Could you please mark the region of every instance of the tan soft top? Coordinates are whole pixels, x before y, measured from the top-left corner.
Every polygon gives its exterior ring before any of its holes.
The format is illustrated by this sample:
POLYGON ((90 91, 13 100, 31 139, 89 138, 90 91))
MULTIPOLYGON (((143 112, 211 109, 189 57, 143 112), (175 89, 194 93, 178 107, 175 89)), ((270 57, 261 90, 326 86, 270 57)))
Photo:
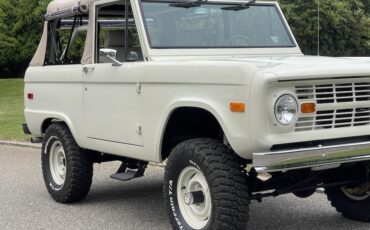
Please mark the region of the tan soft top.
POLYGON ((49 14, 72 9, 74 7, 79 5, 89 7, 89 5, 93 2, 98 0, 54 0, 50 2, 47 8, 47 13, 49 14))
MULTIPOLYGON (((91 9, 92 3, 100 0, 53 0, 48 6, 46 15, 56 15, 61 14, 67 12, 71 12, 74 10, 79 10, 79 11, 83 10, 87 13, 91 9)), ((45 54, 46 54, 48 27, 48 22, 46 21, 44 25, 43 35, 41 39, 37 50, 32 60, 31 61, 30 66, 41 66, 44 64, 45 54)), ((93 34, 93 30, 94 30, 93 26, 94 18, 89 16, 89 26, 87 34, 85 47, 83 55, 81 62, 83 64, 87 64, 92 63, 92 54, 93 50, 92 45, 92 40, 91 38, 93 34)))

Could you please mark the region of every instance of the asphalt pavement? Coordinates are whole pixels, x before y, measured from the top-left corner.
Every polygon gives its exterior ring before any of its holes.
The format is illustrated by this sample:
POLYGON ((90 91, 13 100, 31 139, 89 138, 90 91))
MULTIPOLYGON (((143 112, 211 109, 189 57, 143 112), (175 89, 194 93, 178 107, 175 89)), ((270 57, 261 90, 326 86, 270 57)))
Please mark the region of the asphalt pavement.
MULTIPOLYGON (((54 202, 47 192, 42 177, 40 159, 40 150, 37 149, 0 145, 0 230, 15 229, 50 229, 54 230, 79 229, 133 229, 138 230, 143 229, 172 229, 168 222, 162 199, 163 168, 155 166, 149 167, 144 177, 127 182, 122 182, 109 179, 110 174, 114 173, 119 166, 117 162, 94 165, 94 178, 90 193, 85 200, 77 204, 64 205, 54 202)), ((248 230, 259 229, 304 229, 310 230, 333 229, 337 230, 370 229, 370 224, 351 221, 343 218, 331 207, 324 194, 318 193, 307 199, 299 199, 292 195, 287 195, 275 198, 266 198, 262 203, 252 202, 251 206, 250 221, 248 225, 248 230)))

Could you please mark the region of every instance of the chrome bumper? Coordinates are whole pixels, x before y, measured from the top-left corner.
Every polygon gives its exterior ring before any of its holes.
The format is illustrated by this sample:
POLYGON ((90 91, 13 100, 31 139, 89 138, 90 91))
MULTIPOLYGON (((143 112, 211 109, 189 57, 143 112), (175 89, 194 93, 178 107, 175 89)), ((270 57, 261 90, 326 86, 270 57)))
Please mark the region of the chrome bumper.
POLYGON ((341 164, 346 163, 364 161, 370 160, 370 142, 364 142, 360 143, 348 144, 330 146, 310 148, 297 149, 285 151, 281 151, 260 153, 253 153, 253 166, 258 173, 265 172, 287 171, 296 169, 309 168, 316 170, 340 166, 341 164))

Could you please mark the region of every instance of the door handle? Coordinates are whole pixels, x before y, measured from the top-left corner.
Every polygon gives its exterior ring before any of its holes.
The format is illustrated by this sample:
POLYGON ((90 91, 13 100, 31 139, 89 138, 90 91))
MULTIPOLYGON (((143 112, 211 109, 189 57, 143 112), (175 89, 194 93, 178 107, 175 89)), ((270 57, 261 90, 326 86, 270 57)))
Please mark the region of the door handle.
POLYGON ((96 68, 94 67, 86 67, 86 66, 82 68, 82 71, 87 74, 89 71, 92 71, 96 68))

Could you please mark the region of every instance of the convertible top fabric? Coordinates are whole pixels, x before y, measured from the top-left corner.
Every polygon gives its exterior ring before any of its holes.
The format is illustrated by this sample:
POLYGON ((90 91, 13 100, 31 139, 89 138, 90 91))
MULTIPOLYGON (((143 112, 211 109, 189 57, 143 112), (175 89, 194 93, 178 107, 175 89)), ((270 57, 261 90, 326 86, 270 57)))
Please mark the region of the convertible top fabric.
POLYGON ((94 1, 98 1, 96 0, 55 0, 51 2, 50 2, 47 8, 47 13, 54 13, 60 11, 68 10, 77 5, 83 5, 89 7, 94 1))
MULTIPOLYGON (((74 7, 78 5, 82 5, 88 9, 89 9, 89 25, 87 33, 87 37, 86 39, 84 52, 81 61, 82 64, 91 64, 93 61, 93 43, 92 39, 94 27, 93 28, 94 23, 94 19, 90 16, 90 12, 94 11, 93 7, 93 2, 100 0, 54 0, 48 5, 47 9, 47 13, 55 13, 61 11, 65 11, 74 7)), ((38 48, 32 60, 31 61, 30 66, 43 66, 44 64, 47 47, 48 29, 48 23, 49 22, 45 21, 43 32, 38 48)))

